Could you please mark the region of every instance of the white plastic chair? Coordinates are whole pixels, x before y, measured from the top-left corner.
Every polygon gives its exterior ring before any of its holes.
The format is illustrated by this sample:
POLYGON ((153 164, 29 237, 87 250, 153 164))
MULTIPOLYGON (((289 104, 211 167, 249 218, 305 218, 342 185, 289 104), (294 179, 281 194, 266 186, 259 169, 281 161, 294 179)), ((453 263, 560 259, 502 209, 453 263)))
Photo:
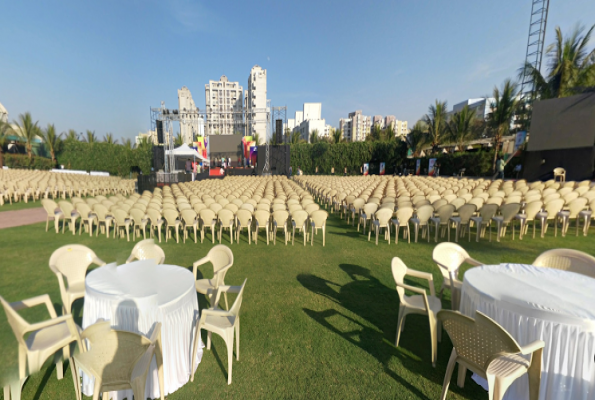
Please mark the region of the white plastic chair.
POLYGON ((163 264, 165 260, 165 255, 163 250, 155 243, 154 239, 146 239, 137 243, 134 247, 129 257, 126 261, 127 264, 135 260, 139 260, 154 259, 157 264, 163 264))
MULTIPOLYGON (((199 266, 210 262, 213 266, 213 278, 209 279, 197 279, 195 282, 195 287, 198 292, 208 297, 213 307, 212 296, 218 287, 225 284, 224 279, 227 272, 233 265, 234 259, 233 253, 229 247, 221 244, 215 246, 209 251, 205 257, 193 263, 193 273, 196 279, 199 266)), ((228 308, 227 295, 225 295, 226 308, 228 308)))
POLYGON ((536 266, 553 268, 578 273, 594 278, 595 278, 595 257, 581 251, 569 249, 553 249, 544 252, 537 257, 533 264, 536 266))
POLYGON ((437 342, 440 341, 440 333, 441 329, 437 320, 437 314, 442 308, 440 299, 435 296, 435 292, 432 274, 414 270, 408 268, 399 257, 394 257, 391 263, 391 267, 400 301, 396 337, 395 346, 398 347, 401 332, 404 328, 405 317, 409 314, 420 314, 428 316, 431 336, 432 360, 432 364, 435 368, 437 357, 437 342), (404 283, 404 276, 410 276, 427 280, 430 288, 430 296, 427 295, 426 290, 408 285, 404 283), (408 290, 418 294, 413 296, 407 296, 404 290, 408 290))
POLYGON ((227 348, 228 360, 228 386, 232 381, 232 371, 233 349, 234 335, 236 343, 236 360, 239 361, 240 347, 240 310, 243 298, 243 293, 247 280, 246 278, 241 286, 219 286, 216 292, 214 306, 206 310, 202 310, 200 318, 197 323, 192 355, 192 370, 191 381, 194 381, 194 372, 196 368, 196 355, 202 328, 208 331, 207 342, 207 349, 211 348, 211 333, 216 333, 224 339, 227 348), (222 310, 217 308, 218 301, 221 293, 227 294, 228 293, 238 293, 237 297, 229 311, 222 310))
POLYGON ((83 298, 85 293, 85 280, 87 269, 91 264, 95 264, 99 266, 105 265, 105 262, 98 258, 94 252, 86 246, 80 245, 67 245, 59 248, 52 253, 49 262, 49 267, 56 275, 58 279, 63 307, 66 315, 71 313, 72 304, 76 299, 83 298))
MULTIPOLYGON (((70 344, 75 341, 81 349, 81 341, 79 335, 79 329, 75 323, 71 314, 58 317, 49 296, 45 294, 30 299, 9 303, 0 296, 0 301, 5 311, 9 323, 18 342, 19 364, 19 379, 4 388, 5 400, 10 400, 10 391, 14 400, 20 400, 22 386, 28 376, 40 370, 46 360, 57 352, 63 350, 64 359, 70 357, 70 344), (37 306, 42 304, 46 306, 51 319, 31 324, 20 316, 16 311, 37 306)), ((63 365, 62 358, 57 358, 56 365, 57 374, 59 380, 63 378, 63 365)))
POLYGON ((445 400, 455 365, 459 364, 457 385, 463 388, 467 369, 487 380, 489 388, 489 399, 501 400, 509 386, 519 377, 528 372, 529 384, 529 400, 537 400, 539 396, 542 354, 545 343, 539 339, 525 346, 520 346, 501 326, 477 310, 475 320, 455 311, 442 310, 438 313, 438 317, 450 337, 454 347, 451 354, 445 375, 441 400, 445 400), (522 356, 529 356, 529 360, 522 356))

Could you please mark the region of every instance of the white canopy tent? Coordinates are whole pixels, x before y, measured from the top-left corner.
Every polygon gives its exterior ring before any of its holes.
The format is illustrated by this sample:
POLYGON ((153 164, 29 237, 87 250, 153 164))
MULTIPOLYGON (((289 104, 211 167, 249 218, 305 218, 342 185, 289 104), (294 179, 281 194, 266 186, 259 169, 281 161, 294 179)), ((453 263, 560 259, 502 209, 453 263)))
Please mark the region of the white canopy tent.
POLYGON ((167 152, 168 155, 172 155, 175 157, 192 158, 200 160, 208 164, 209 160, 202 156, 199 152, 185 144, 184 144, 172 150, 167 152))

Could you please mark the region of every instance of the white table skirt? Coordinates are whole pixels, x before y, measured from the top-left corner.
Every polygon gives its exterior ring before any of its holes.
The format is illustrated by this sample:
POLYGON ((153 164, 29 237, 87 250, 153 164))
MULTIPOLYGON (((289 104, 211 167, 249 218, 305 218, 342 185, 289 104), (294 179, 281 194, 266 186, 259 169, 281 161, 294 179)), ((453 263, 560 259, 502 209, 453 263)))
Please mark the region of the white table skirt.
MULTIPOLYGON (((503 264, 473 268, 466 272, 462 290, 460 312, 474 318, 476 310, 483 312, 503 326, 522 346, 537 340, 545 341, 539 400, 595 400, 595 279, 570 272, 518 264, 503 264)), ((507 391, 505 399, 528 399, 528 380, 525 376, 516 380, 507 391)))
MULTIPOLYGON (((164 376, 164 387, 165 395, 171 394, 189 381, 191 371, 191 358, 195 324, 199 316, 199 310, 193 274, 185 268, 169 265, 156 265, 152 259, 118 266, 111 264, 94 270, 87 276, 83 318, 83 329, 101 319, 110 320, 113 328, 138 333, 149 337, 156 322, 161 322, 162 326, 161 330, 164 376)), ((152 398, 160 397, 156 362, 153 358, 147 380, 145 396, 152 398)), ((83 394, 93 396, 93 380, 83 375, 83 394)), ((132 390, 109 393, 113 399, 132 399, 132 390)), ((200 340, 200 348, 197 353, 197 366, 201 359, 203 344, 200 340)))

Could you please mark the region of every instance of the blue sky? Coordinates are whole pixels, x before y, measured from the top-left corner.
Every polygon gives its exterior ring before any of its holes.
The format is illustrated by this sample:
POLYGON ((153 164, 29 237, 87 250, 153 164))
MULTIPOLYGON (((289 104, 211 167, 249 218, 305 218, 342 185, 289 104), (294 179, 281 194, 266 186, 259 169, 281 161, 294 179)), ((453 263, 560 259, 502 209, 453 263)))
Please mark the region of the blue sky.
MULTIPOLYGON (((108 131, 118 137, 133 137, 140 131, 146 131, 150 124, 149 107, 158 107, 162 99, 169 108, 177 108, 177 90, 185 85, 190 89, 199 108, 204 108, 204 84, 223 75, 245 87, 251 67, 256 64, 268 69, 268 96, 274 106, 288 105, 289 118, 307 102, 322 102, 322 116, 333 126, 351 111, 361 108, 366 115, 392 114, 413 124, 436 98, 448 101, 449 107, 464 99, 488 94, 507 77, 515 77, 524 59, 531 5, 531 0, 470 1, 455 0, 371 2, 353 1, 229 1, 211 2, 180 0, 172 1, 136 0, 106 1, 10 1, 2 4, 3 17, 0 23, 0 102, 9 110, 11 120, 28 110, 42 126, 54 122, 58 131, 92 129, 101 137, 108 131)), ((546 44, 552 43, 555 25, 568 33, 576 23, 595 24, 595 0, 553 0, 550 5, 546 44)))

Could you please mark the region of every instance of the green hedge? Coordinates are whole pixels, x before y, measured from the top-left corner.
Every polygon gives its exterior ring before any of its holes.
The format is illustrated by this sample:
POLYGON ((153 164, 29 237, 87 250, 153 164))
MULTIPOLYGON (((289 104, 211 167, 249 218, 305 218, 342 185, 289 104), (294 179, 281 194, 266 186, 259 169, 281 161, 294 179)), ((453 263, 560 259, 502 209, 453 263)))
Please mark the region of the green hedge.
POLYGON ((61 152, 57 155, 58 163, 69 169, 91 171, 104 171, 117 176, 128 176, 132 167, 138 167, 146 174, 150 173, 152 161, 152 149, 150 145, 144 145, 137 148, 133 149, 117 144, 113 144, 101 142, 93 143, 70 141, 65 141, 61 152))
POLYGON ((51 159, 43 157, 37 156, 33 156, 31 160, 29 159, 28 155, 21 154, 17 154, 3 153, 3 161, 4 165, 10 168, 19 168, 30 169, 47 170, 52 169, 54 166, 51 159))
POLYGON ((359 174, 361 166, 365 163, 370 163, 370 173, 378 175, 380 162, 386 162, 386 174, 392 174, 396 166, 400 165, 406 154, 406 145, 401 142, 356 142, 354 143, 345 143, 331 144, 327 143, 305 144, 297 144, 291 145, 291 157, 290 164, 295 172, 299 166, 305 174, 314 174, 317 166, 320 174, 330 174, 333 166, 336 174, 343 174, 345 166, 350 174, 359 174))

